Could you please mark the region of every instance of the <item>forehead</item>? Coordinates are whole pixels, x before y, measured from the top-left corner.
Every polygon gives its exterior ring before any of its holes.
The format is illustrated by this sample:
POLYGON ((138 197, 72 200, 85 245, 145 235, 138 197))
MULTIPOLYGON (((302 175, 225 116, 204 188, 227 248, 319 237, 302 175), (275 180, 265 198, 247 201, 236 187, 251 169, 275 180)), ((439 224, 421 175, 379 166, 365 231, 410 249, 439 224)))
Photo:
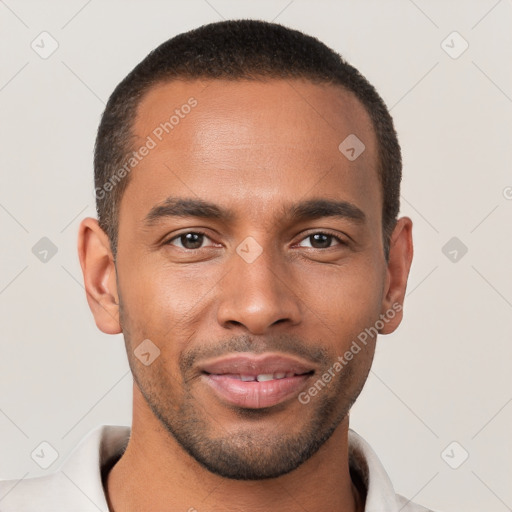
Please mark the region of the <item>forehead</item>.
POLYGON ((126 202, 141 206, 141 214, 169 196, 197 196, 233 207, 251 204, 251 210, 255 216, 266 211, 270 203, 278 201, 285 203, 307 195, 349 199, 367 202, 369 207, 380 200, 380 187, 377 172, 377 143, 369 115, 354 94, 336 86, 300 80, 245 80, 235 81, 219 80, 199 81, 175 81, 158 84, 149 90, 139 103, 133 129, 135 150, 144 145, 151 146, 132 173, 121 206, 122 211, 126 202), (352 162, 338 148, 346 140, 363 142, 365 150, 352 162))
MULTIPOLYGON (((182 136, 189 138, 192 131, 206 143, 210 138, 205 130, 197 131, 198 124, 193 121, 203 122, 202 128, 223 129, 219 135, 235 132, 237 140, 245 138, 250 143, 275 141, 275 131, 280 127, 288 129, 280 134, 281 142, 287 139, 295 143, 303 136, 312 143, 321 139, 344 138, 348 131, 357 131, 369 146, 374 144, 374 135, 372 123, 364 107, 354 94, 340 86, 324 84, 315 84, 306 80, 291 80, 273 79, 269 80, 213 80, 175 81, 160 83, 149 89, 139 103, 133 130, 136 136, 143 136, 167 121, 172 121, 172 139, 178 139, 182 136), (198 104, 190 110, 186 105, 193 101, 198 104), (191 122, 180 123, 190 113, 191 122), (179 123, 181 129, 175 129, 179 123)), ((316 148, 321 151, 324 143, 316 148)))

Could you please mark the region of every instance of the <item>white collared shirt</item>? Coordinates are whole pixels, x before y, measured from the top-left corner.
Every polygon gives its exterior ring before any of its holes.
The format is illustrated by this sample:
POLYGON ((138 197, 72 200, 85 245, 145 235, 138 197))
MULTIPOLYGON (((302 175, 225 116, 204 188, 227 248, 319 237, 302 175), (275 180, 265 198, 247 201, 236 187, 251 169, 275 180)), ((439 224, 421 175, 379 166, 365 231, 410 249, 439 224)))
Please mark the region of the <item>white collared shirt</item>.
MULTIPOLYGON (((0 481, 0 512, 109 512, 102 481, 102 471, 111 467, 125 450, 131 431, 130 427, 103 425, 93 430, 82 440, 57 471, 44 476, 18 480, 8 480, 0 481)), ((430 512, 426 508, 419 506, 396 494, 388 476, 376 454, 365 440, 355 432, 349 429, 349 457, 351 472, 357 473, 367 489, 365 512, 430 512)))

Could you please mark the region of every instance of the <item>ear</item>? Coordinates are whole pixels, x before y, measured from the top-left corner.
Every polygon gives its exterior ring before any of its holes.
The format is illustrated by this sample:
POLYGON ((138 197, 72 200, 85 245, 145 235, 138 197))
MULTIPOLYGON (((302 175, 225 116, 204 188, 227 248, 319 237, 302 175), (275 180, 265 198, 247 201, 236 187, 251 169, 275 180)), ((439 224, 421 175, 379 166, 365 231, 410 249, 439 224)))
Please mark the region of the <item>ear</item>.
POLYGON ((119 303, 117 289, 115 264, 108 237, 99 225, 97 220, 93 218, 86 218, 80 223, 78 238, 78 253, 83 275, 88 304, 93 314, 97 327, 103 332, 109 334, 118 334, 122 332, 119 320, 119 303))
POLYGON ((411 218, 406 217, 398 219, 390 239, 390 246, 385 289, 381 314, 387 318, 387 322, 384 322, 384 327, 379 331, 382 335, 391 333, 398 327, 402 320, 403 316, 403 305, 409 272, 413 257, 412 224, 411 218))

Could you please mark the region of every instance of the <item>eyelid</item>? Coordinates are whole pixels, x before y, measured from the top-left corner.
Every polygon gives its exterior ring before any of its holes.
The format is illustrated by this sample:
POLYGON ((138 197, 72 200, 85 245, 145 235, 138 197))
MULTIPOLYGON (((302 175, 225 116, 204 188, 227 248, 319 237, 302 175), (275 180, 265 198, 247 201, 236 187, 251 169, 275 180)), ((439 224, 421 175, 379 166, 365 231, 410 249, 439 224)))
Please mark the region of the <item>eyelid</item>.
MULTIPOLYGON (((316 234, 322 234, 330 236, 334 238, 341 245, 348 245, 348 241, 338 232, 334 232, 328 229, 314 229, 310 231, 302 234, 301 233, 301 237, 298 243, 302 242, 304 240, 316 234)), ((351 238, 347 236, 349 235, 345 235, 346 238, 351 238)), ((316 249, 319 250, 326 250, 324 249, 316 249)))
POLYGON ((212 238, 204 231, 201 229, 189 229, 173 235, 172 237, 163 242, 163 245, 171 245, 178 248, 178 249, 182 249, 189 252, 196 251, 206 248, 202 247, 197 249, 188 249, 171 244, 171 242, 185 235, 190 233, 199 234, 203 236, 209 240, 213 242, 212 238))
MULTIPOLYGON (((173 236, 164 242, 164 245, 172 245, 179 248, 189 252, 196 251, 206 248, 207 247, 201 247, 197 249, 188 249, 173 245, 171 242, 185 235, 190 233, 199 234, 203 236, 212 242, 213 242, 212 238, 203 230, 198 228, 199 229, 189 229, 173 235, 173 236)), ((335 233, 328 229, 316 229, 309 232, 303 233, 299 241, 295 245, 316 234, 322 234, 327 235, 332 237, 341 245, 348 245, 348 242, 341 237, 339 233, 335 233)), ((311 247, 311 249, 317 250, 324 251, 331 248, 336 246, 320 249, 311 247)))

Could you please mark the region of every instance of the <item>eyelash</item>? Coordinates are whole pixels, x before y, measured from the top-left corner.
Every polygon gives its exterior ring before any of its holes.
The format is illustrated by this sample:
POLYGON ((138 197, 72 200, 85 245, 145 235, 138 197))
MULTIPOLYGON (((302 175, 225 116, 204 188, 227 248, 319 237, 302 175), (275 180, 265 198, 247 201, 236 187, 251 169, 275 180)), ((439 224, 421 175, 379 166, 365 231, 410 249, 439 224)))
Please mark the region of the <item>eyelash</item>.
MULTIPOLYGON (((338 236, 328 231, 316 231, 308 234, 300 240, 301 242, 315 235, 320 234, 329 236, 336 240, 340 244, 338 245, 346 246, 348 243, 338 236)), ((193 230, 191 231, 187 231, 176 235, 167 241, 164 245, 173 245, 170 243, 188 234, 196 234, 201 235, 211 240, 207 233, 203 231, 199 230, 193 230)), ((181 247, 177 247, 187 252, 198 251, 206 248, 202 247, 196 249, 189 249, 181 247)), ((330 249, 335 246, 324 248, 315 248, 311 247, 311 249, 320 250, 325 250, 330 249)))

